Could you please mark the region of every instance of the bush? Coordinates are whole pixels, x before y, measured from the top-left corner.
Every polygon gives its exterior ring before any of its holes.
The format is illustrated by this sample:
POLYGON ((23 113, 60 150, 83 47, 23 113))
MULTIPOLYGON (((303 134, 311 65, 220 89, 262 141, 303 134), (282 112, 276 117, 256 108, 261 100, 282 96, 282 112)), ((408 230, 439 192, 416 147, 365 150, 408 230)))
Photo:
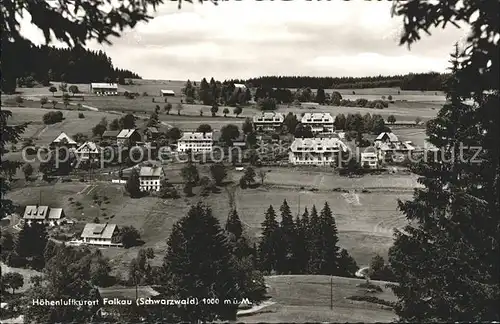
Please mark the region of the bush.
POLYGON ((59 111, 57 112, 50 112, 43 115, 43 120, 44 124, 48 125, 57 123, 62 121, 63 119, 63 113, 59 111))
POLYGON ((358 284, 357 287, 368 289, 374 290, 378 292, 383 292, 383 289, 378 285, 368 282, 363 282, 365 283, 358 284))
POLYGON ((82 119, 85 118, 85 117, 83 113, 79 113, 78 116, 78 118, 82 119))
POLYGON ((383 305, 389 307, 394 307, 394 303, 386 300, 384 300, 374 296, 368 296, 364 295, 366 296, 353 296, 347 297, 347 299, 357 301, 364 301, 372 303, 377 304, 383 305))

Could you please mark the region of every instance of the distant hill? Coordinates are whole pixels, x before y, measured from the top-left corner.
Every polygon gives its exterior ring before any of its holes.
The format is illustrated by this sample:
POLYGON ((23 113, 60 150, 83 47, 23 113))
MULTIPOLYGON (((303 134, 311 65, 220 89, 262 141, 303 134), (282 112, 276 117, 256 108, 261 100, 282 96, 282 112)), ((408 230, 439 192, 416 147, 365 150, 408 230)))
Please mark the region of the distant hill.
POLYGON ((7 92, 11 92, 15 89, 17 80, 17 86, 26 87, 33 87, 36 83, 40 83, 46 86, 52 81, 63 81, 69 83, 114 82, 125 83, 125 78, 141 79, 139 75, 131 71, 117 68, 113 66, 111 59, 102 51, 92 51, 79 47, 70 49, 68 48, 59 48, 48 46, 34 46, 28 42, 17 42, 11 43, 7 47, 3 47, 3 51, 2 56, 10 59, 2 60, 2 91, 7 92))
POLYGON ((327 89, 353 89, 376 88, 385 88, 398 87, 402 90, 435 91, 442 91, 448 74, 442 74, 433 72, 427 73, 412 73, 405 75, 362 77, 320 77, 298 76, 265 76, 243 80, 230 80, 230 82, 251 84, 253 87, 272 88, 307 88, 316 89, 320 88, 327 89))

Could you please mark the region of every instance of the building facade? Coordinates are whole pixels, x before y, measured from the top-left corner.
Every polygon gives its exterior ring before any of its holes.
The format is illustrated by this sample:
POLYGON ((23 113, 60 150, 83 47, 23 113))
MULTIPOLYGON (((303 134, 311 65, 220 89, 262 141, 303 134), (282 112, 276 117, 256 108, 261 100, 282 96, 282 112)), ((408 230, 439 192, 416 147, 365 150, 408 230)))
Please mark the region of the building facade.
POLYGON ((118 228, 116 224, 112 224, 104 223, 106 224, 87 223, 82 231, 81 238, 83 243, 92 245, 103 246, 121 246, 121 244, 116 242, 116 236, 118 233, 118 228))
POLYGON ((178 140, 177 149, 178 152, 185 152, 189 151, 194 152, 211 152, 213 148, 213 132, 206 133, 196 132, 184 132, 181 138, 178 140))
POLYGON ((65 220, 65 216, 64 212, 62 208, 51 208, 47 206, 29 205, 31 206, 26 206, 25 211, 23 217, 23 221, 29 224, 35 223, 40 223, 52 226, 58 225, 62 224, 65 220))
POLYGON ((334 166, 339 165, 340 154, 345 153, 349 151, 347 145, 337 138, 307 138, 305 139, 295 139, 290 148, 289 157, 289 162, 294 165, 334 166))
POLYGON ((284 121, 284 117, 281 113, 269 112, 263 112, 260 114, 258 114, 253 117, 253 121, 254 127, 256 131, 265 132, 272 132, 277 130, 282 126, 284 121))
POLYGON ((362 167, 367 167, 371 169, 377 169, 379 166, 379 158, 376 152, 364 152, 362 153, 361 154, 361 161, 360 163, 362 167))
POLYGON ((329 113, 305 113, 301 120, 302 125, 310 127, 313 134, 317 135, 324 134, 329 134, 334 133, 334 122, 335 118, 329 113))
POLYGON ((71 149, 75 149, 78 145, 76 141, 75 141, 65 133, 63 132, 62 131, 60 135, 59 135, 51 142, 50 147, 53 148, 62 147, 66 147, 71 149))
POLYGON ((142 138, 140 133, 134 129, 122 129, 117 136, 117 145, 121 146, 134 145, 138 142, 140 142, 142 138))
POLYGON ((148 166, 141 167, 139 172, 140 186, 140 190, 144 192, 156 192, 160 191, 161 187, 161 180, 163 176, 163 167, 159 166, 154 167, 148 166))
POLYGON ((160 90, 160 95, 163 97, 175 96, 175 92, 172 90, 160 90))
POLYGON ((101 152, 101 149, 96 143, 92 142, 86 142, 83 144, 75 150, 75 154, 77 158, 81 161, 87 161, 92 162, 99 161, 101 152))
POLYGON ((114 83, 91 83, 90 86, 90 92, 96 95, 101 96, 107 96, 118 95, 118 85, 114 83))

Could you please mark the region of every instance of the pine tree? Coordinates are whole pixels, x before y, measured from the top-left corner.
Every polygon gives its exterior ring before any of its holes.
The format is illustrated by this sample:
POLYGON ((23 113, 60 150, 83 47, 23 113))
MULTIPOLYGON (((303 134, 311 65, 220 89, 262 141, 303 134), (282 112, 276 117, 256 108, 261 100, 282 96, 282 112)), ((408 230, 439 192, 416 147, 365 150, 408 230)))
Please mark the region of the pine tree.
POLYGON ((126 183, 125 188, 132 198, 135 198, 140 197, 141 193, 140 186, 139 172, 135 169, 133 169, 126 183))
POLYGON ((327 202, 325 204, 322 210, 319 218, 321 238, 320 261, 320 273, 330 275, 336 274, 338 265, 337 262, 339 250, 338 243, 338 232, 335 220, 331 210, 327 202))
POLYGON ((346 249, 341 249, 338 260, 338 267, 336 275, 346 277, 354 277, 356 272, 359 268, 355 260, 349 254, 346 249))
MULTIPOLYGON (((189 209, 189 213, 175 224, 168 240, 168 247, 163 266, 164 272, 164 281, 163 286, 166 296, 177 299, 196 298, 200 301, 205 298, 232 299, 242 299, 242 285, 237 280, 238 272, 234 264, 228 241, 218 221, 212 214, 211 210, 200 203, 189 209)), ((176 314, 180 321, 194 322, 198 321, 235 320, 237 305, 226 305, 222 303, 215 305, 203 305, 201 301, 199 305, 183 305, 179 307, 169 308, 170 312, 176 314)))
MULTIPOLYGON (((430 156, 414 168, 425 188, 415 190, 413 200, 399 203, 400 208, 413 225, 397 232, 395 242, 389 253, 389 262, 398 284, 393 289, 399 300, 395 309, 401 321, 422 322, 467 322, 498 321, 500 317, 497 305, 500 295, 498 276, 500 270, 498 237, 500 237, 499 177, 500 173, 498 124, 500 120, 498 111, 499 101, 498 84, 488 83, 485 72, 494 68, 485 66, 483 42, 473 44, 470 52, 481 51, 481 56, 464 56, 457 47, 452 55, 452 74, 447 83, 448 101, 443 107, 436 118, 427 124, 429 142, 441 148, 439 157, 430 156), (476 161, 468 160, 476 150, 469 150, 470 145, 482 148, 476 161), (472 97, 476 103, 473 107, 463 102, 472 97), (459 64, 463 60, 469 60, 468 64, 459 64), (486 94, 484 90, 490 90, 492 94, 486 94), (482 64, 482 71, 476 70, 482 64), (466 150, 459 149, 462 144, 466 150)), ((495 65, 498 76, 498 57, 495 65)), ((498 50, 498 44, 490 50, 498 50)))
POLYGON ((281 274, 290 274, 293 269, 293 244, 295 236, 294 229, 294 224, 290 208, 286 200, 284 200, 282 205, 280 208, 281 215, 280 230, 280 236, 279 253, 277 263, 277 272, 281 274))
POLYGON ((276 219, 276 215, 274 209, 270 205, 266 213, 264 222, 261 224, 262 230, 262 235, 259 246, 259 261, 260 269, 268 273, 269 273, 273 270, 276 270, 277 254, 277 250, 279 241, 277 240, 279 233, 279 225, 276 219))
POLYGON ((233 209, 230 213, 229 215, 225 226, 225 230, 232 234, 236 240, 240 238, 241 237, 243 233, 243 229, 241 221, 236 210, 233 209))

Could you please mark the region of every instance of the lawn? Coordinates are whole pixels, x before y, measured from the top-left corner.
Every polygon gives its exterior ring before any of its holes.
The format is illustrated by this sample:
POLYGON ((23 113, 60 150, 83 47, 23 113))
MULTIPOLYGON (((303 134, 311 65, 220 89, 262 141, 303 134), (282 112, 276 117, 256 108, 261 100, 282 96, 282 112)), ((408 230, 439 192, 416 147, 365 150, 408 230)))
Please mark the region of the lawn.
POLYGON ((384 292, 374 293, 368 293, 365 289, 355 286, 365 281, 358 279, 312 275, 305 276, 298 275, 294 276, 272 276, 266 277, 266 282, 270 287, 269 291, 271 298, 276 304, 265 308, 258 314, 241 317, 238 319, 247 323, 298 322, 339 322, 391 322, 397 318, 392 310, 383 308, 379 305, 366 302, 354 302, 346 299, 346 297, 364 295, 371 295, 387 301, 395 301, 396 298, 390 289, 386 288, 384 282, 371 281, 382 288, 384 292), (330 310, 331 295, 333 306, 330 310), (330 280, 334 282, 330 286, 330 280))
POLYGON ((16 293, 23 292, 30 288, 32 284, 30 283, 30 279, 35 276, 43 276, 43 273, 32 269, 16 268, 10 267, 6 265, 2 262, 0 262, 1 271, 3 276, 4 274, 11 272, 16 272, 22 275, 24 280, 24 283, 22 287, 16 290, 16 293))

